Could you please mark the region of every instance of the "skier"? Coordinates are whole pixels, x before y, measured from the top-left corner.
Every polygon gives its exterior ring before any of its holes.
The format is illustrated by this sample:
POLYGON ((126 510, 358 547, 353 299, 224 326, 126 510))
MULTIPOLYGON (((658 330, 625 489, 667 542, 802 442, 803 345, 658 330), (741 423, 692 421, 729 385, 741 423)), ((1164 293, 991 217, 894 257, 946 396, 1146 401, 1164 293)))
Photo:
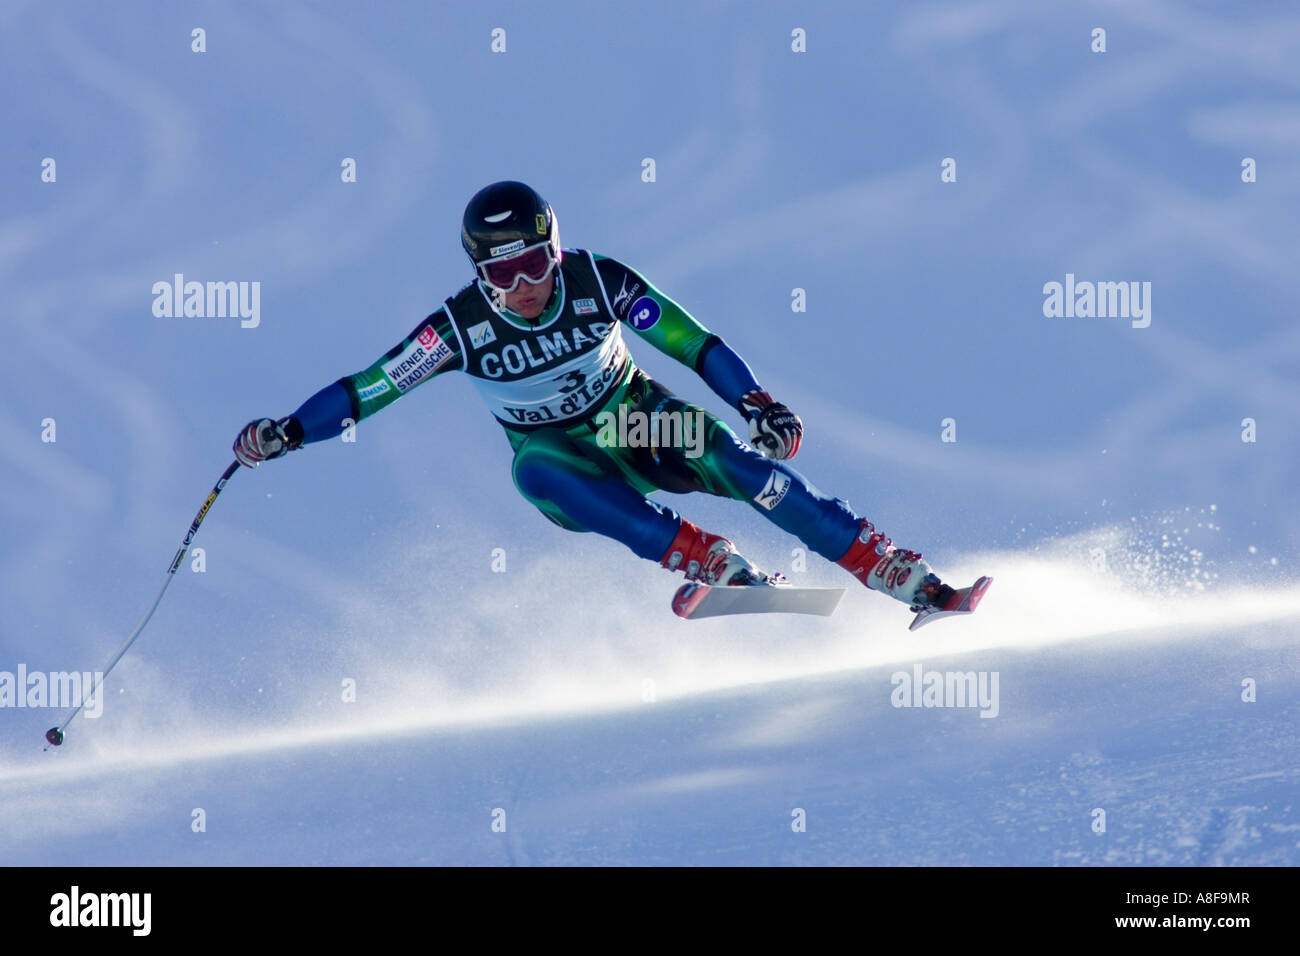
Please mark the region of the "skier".
POLYGON ((348 420, 359 422, 446 371, 467 372, 514 449, 513 478, 518 491, 551 521, 567 530, 596 532, 621 541, 638 555, 707 585, 775 584, 781 576, 769 575, 742 556, 729 539, 707 531, 644 496, 655 490, 708 493, 746 501, 761 514, 869 587, 906 603, 917 615, 913 627, 927 615, 969 604, 969 591, 944 584, 916 551, 900 549, 842 499, 824 496, 787 463, 800 449, 804 429, 798 416, 765 392, 737 353, 629 266, 582 249, 562 249, 555 213, 545 199, 524 183, 509 181, 488 185, 469 200, 460 237, 477 275, 373 364, 320 390, 287 417, 249 422, 233 445, 239 462, 252 468, 307 444, 339 436, 348 420), (751 447, 709 411, 679 399, 637 367, 625 345, 625 329, 692 369, 748 421, 751 447), (703 423, 695 445, 652 424, 675 421, 703 423), (628 421, 652 422, 633 442, 634 428, 612 441, 610 424, 616 411, 628 421))

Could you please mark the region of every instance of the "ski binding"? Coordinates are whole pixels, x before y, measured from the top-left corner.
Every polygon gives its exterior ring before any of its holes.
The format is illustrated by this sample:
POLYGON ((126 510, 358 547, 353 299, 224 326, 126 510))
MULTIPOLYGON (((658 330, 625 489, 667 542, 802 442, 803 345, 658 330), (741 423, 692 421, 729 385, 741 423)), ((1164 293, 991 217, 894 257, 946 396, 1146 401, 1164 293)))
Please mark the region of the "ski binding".
POLYGON ((992 577, 982 575, 972 586, 956 590, 944 607, 925 607, 917 611, 909 630, 913 631, 940 618, 961 614, 968 614, 974 612, 993 581, 992 577))

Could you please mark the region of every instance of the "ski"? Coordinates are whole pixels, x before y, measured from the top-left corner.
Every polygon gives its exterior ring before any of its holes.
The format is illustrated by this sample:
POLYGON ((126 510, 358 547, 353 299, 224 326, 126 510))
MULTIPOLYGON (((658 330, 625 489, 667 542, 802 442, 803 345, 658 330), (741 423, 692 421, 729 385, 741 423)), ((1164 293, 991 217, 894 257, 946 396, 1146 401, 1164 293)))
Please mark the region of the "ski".
POLYGON ((693 620, 707 617, 753 613, 790 613, 831 616, 847 589, 841 588, 800 587, 782 584, 772 585, 766 584, 727 586, 712 586, 696 582, 682 585, 673 596, 672 609, 680 617, 693 620))
POLYGON ((930 607, 919 610, 908 629, 912 631, 943 617, 974 612, 993 581, 990 576, 982 576, 970 587, 958 589, 943 608, 930 607))

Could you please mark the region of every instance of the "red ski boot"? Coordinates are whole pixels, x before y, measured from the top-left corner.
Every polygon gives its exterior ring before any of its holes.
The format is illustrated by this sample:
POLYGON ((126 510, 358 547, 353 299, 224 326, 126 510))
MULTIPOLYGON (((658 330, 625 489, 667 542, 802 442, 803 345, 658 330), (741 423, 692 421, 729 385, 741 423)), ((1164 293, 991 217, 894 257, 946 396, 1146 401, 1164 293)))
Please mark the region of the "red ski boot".
POLYGON ((973 612, 993 580, 989 577, 980 577, 972 587, 956 589, 944 583, 932 572, 920 553, 892 547, 890 539, 875 530, 871 522, 863 519, 857 539, 846 554, 836 562, 873 590, 878 590, 906 603, 916 615, 909 629, 913 630, 940 617, 973 612))
POLYGON ((930 603, 930 592, 923 589, 931 576, 930 567, 924 562, 920 553, 892 547, 891 539, 876 530, 870 521, 863 519, 856 539, 849 549, 836 563, 847 570, 870 589, 879 591, 910 605, 930 603))
POLYGON ((769 575, 753 565, 736 551, 731 541, 720 536, 707 532, 683 518, 679 531, 660 561, 662 566, 671 570, 683 570, 687 580, 710 585, 747 585, 773 583, 781 577, 769 575))
POLYGON ((672 600, 672 610, 680 617, 690 619, 730 614, 779 612, 830 615, 844 591, 836 588, 792 588, 781 574, 763 572, 734 550, 732 542, 683 520, 677 535, 661 559, 661 565, 672 570, 684 570, 688 582, 679 587, 672 600))

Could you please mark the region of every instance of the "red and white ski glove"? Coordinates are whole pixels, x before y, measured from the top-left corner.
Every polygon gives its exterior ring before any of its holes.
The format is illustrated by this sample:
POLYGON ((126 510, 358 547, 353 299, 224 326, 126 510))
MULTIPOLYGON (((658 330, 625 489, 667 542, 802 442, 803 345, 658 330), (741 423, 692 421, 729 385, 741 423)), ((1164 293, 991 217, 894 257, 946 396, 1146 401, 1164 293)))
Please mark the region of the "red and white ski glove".
POLYGON ((243 465, 251 468, 256 467, 263 461, 281 457, 297 446, 292 444, 285 428, 290 419, 287 417, 277 422, 268 418, 253 421, 243 428, 233 446, 237 460, 243 465))
POLYGON ((767 457, 777 459, 792 459, 799 450, 803 433, 802 421, 787 406, 774 401, 768 393, 758 390, 754 390, 744 394, 739 403, 740 412, 749 420, 751 444, 767 457))

